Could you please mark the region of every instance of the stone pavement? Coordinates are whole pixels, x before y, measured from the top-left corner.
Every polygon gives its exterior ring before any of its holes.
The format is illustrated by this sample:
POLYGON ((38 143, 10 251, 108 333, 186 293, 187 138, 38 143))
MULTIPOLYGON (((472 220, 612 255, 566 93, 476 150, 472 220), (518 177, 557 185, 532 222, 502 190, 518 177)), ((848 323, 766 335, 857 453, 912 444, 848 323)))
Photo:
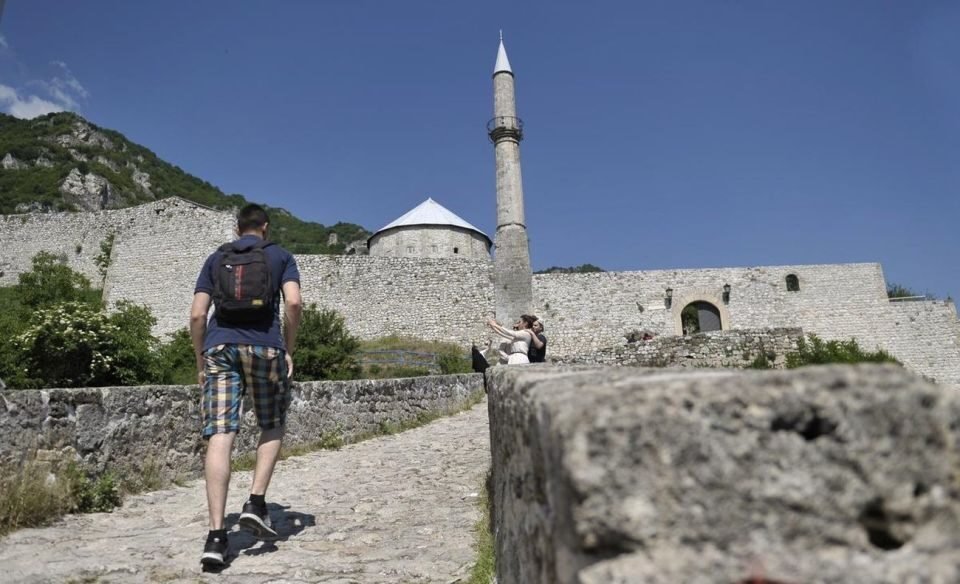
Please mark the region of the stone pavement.
POLYGON ((476 500, 490 462, 486 400, 468 411, 397 435, 381 437, 333 451, 323 451, 279 462, 267 499, 282 538, 274 543, 260 543, 234 526, 250 484, 251 472, 234 473, 228 503, 231 564, 219 574, 201 572, 199 559, 208 527, 203 480, 193 481, 187 486, 133 496, 112 513, 69 516, 49 528, 20 530, 0 540, 0 582, 228 582, 232 583, 315 582, 346 584, 452 582, 465 581, 475 558, 472 528, 480 514, 476 500))

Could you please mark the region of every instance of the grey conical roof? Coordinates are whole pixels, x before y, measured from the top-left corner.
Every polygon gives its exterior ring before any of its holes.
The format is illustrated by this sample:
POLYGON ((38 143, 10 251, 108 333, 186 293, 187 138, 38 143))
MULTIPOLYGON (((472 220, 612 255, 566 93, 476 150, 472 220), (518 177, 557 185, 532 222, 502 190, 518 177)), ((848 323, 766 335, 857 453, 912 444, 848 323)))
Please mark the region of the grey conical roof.
POLYGON ((454 213, 432 199, 429 198, 397 219, 376 231, 374 235, 398 227, 420 225, 430 225, 453 226, 473 231, 480 234, 489 241, 489 237, 484 233, 454 213))
POLYGON ((501 35, 497 58, 495 65, 494 75, 501 72, 508 72, 512 74, 512 71, 509 60, 507 56, 501 35))

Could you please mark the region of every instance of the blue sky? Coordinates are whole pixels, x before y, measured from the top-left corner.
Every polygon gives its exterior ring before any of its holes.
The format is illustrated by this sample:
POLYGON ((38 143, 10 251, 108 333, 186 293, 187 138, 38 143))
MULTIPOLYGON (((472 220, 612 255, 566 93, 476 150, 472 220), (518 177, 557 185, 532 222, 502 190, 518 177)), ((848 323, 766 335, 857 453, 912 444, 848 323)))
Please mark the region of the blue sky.
POLYGON ((848 1, 478 2, 361 0, 260 2, 171 2, 7 0, 0 24, 0 108, 26 115, 47 108, 73 109, 99 125, 118 130, 172 163, 222 188, 326 224, 347 220, 376 230, 430 196, 493 237, 495 217, 493 152, 484 128, 492 113, 491 76, 501 27, 517 81, 518 109, 527 130, 521 151, 533 267, 592 263, 611 270, 881 261, 888 280, 940 296, 960 294, 960 33, 960 3, 948 1, 848 1))

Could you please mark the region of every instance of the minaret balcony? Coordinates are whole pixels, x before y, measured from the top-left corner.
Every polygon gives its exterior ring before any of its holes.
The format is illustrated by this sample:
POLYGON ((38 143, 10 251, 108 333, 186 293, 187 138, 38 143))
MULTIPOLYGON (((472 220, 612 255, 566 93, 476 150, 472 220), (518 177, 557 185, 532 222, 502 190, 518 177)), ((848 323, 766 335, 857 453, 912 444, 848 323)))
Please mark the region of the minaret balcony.
POLYGON ((506 138, 511 138, 519 142, 523 137, 523 124, 520 118, 512 116, 496 116, 489 121, 487 125, 488 134, 492 142, 496 143, 500 140, 506 138))

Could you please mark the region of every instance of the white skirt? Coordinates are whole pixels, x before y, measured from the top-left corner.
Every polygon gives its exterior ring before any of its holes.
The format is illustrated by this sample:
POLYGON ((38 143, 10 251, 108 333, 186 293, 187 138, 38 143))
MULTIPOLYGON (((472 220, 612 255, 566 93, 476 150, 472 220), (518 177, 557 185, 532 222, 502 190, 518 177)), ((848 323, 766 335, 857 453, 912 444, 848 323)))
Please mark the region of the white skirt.
POLYGON ((527 353, 512 353, 508 356, 507 365, 522 364, 528 364, 530 363, 527 353))

